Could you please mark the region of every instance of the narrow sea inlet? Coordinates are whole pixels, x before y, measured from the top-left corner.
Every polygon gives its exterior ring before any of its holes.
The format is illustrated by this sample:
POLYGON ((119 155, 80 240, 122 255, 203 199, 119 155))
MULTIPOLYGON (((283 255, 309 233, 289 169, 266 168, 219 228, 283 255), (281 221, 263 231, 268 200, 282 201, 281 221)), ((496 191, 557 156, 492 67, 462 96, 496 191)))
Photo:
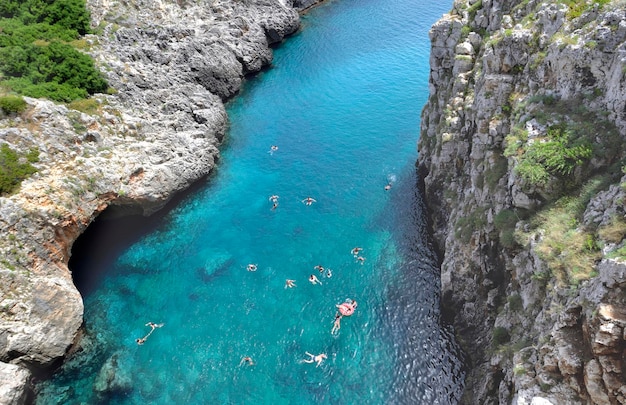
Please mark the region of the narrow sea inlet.
MULTIPOLYGON (((415 169, 420 112, 428 97, 429 28, 450 6, 444 2, 405 0, 342 0, 328 2, 303 17, 303 29, 276 49, 273 66, 249 81, 228 107, 231 126, 215 174, 150 226, 150 230, 120 248, 105 250, 96 261, 83 251, 72 264, 85 300, 86 335, 83 346, 51 380, 40 384, 36 403, 179 404, 457 404, 462 390, 463 369, 450 332, 440 324, 438 259, 429 244, 415 169), (359 303, 352 315, 341 317, 339 330, 331 333, 338 308, 347 298, 359 303), (311 364, 312 355, 326 354, 311 364), (313 274, 320 283, 309 281, 313 274)), ((127 231, 118 222, 114 231, 91 232, 88 245, 81 243, 81 249, 97 251, 120 240, 127 231)))

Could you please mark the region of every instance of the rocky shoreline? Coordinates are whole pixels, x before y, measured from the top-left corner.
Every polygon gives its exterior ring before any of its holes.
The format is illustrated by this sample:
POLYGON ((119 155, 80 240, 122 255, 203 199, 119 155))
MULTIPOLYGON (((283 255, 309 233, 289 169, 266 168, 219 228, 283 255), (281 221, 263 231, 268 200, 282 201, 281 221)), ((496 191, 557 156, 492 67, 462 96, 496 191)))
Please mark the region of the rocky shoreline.
MULTIPOLYGON (((541 214, 555 215, 550 209, 562 189, 557 175, 541 187, 530 187, 515 170, 521 159, 508 148, 514 141, 507 137, 522 124, 527 138, 518 141, 541 140, 549 128, 535 117, 557 105, 565 108, 560 120, 573 120, 582 113, 597 117, 598 143, 608 151, 572 172, 581 195, 594 176, 612 173, 623 158, 626 133, 626 59, 626 17, 622 0, 589 7, 573 17, 567 5, 539 1, 461 0, 431 29, 431 94, 422 116, 419 164, 436 240, 442 254, 442 292, 444 308, 468 356, 469 373, 463 403, 565 404, 626 404, 625 372, 626 344, 626 266, 621 251, 625 234, 616 219, 625 217, 626 177, 606 175, 606 182, 589 192, 574 232, 592 234, 593 248, 600 246, 594 264, 594 277, 567 284, 558 279, 544 250, 549 231, 531 220, 541 214), (616 132, 614 144, 604 145, 604 136, 616 132)), ((271 45, 299 30, 299 13, 318 2, 313 0, 89 1, 96 34, 86 37, 87 50, 102 69, 116 94, 95 96, 93 103, 69 107, 29 98, 27 111, 17 116, 0 116, 0 139, 20 151, 39 148, 38 172, 23 183, 19 194, 0 198, 0 292, 0 404, 19 404, 31 401, 31 382, 58 366, 80 336, 84 306, 67 267, 73 242, 102 211, 112 206, 147 215, 164 206, 172 197, 209 173, 219 158, 218 147, 229 125, 223 102, 236 95, 246 76, 272 63, 271 45)))
POLYGON ((441 270, 443 307, 466 354, 469 371, 463 404, 626 404, 626 258, 624 254, 626 177, 622 177, 626 135, 626 9, 622 0, 597 3, 493 0, 456 0, 452 10, 431 29, 431 68, 429 101, 422 114, 418 166, 437 244, 442 254, 441 270), (564 160, 584 147, 588 154, 586 158, 564 160))
POLYGON ((106 76, 114 94, 95 96, 92 101, 66 106, 27 97, 28 109, 19 115, 0 116, 0 139, 17 151, 39 150, 38 172, 24 182, 17 194, 0 198, 0 228, 3 236, 0 247, 0 404, 22 404, 32 400, 32 380, 48 373, 61 363, 79 337, 83 313, 82 299, 75 287, 68 266, 73 242, 102 211, 112 206, 148 215, 163 207, 172 197, 209 173, 219 158, 219 148, 229 124, 223 102, 236 95, 247 75, 259 71, 272 62, 271 46, 297 31, 300 26, 299 13, 319 1, 260 0, 152 1, 114 1, 88 0, 95 34, 86 38, 86 49, 106 76))

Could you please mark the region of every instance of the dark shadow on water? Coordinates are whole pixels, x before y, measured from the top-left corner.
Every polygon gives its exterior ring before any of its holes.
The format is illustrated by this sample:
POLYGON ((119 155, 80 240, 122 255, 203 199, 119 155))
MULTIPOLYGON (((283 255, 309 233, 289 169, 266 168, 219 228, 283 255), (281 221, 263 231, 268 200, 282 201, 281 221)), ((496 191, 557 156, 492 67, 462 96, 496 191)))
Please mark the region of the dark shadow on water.
POLYGON ((432 235, 427 206, 424 201, 419 172, 416 168, 406 167, 399 171, 400 175, 390 190, 382 191, 389 194, 389 200, 384 211, 375 220, 378 226, 392 228, 398 251, 388 253, 401 255, 404 259, 398 273, 401 284, 390 287, 387 296, 387 306, 391 312, 382 317, 390 322, 386 327, 391 331, 399 353, 398 369, 402 370, 396 378, 393 403, 404 404, 423 403, 427 398, 439 404, 454 405, 460 403, 467 371, 464 354, 455 341, 454 330, 441 313, 441 284, 440 275, 441 259, 432 235))
POLYGON ((111 206, 103 211, 73 244, 69 267, 72 272, 74 283, 84 298, 97 289, 116 259, 129 247, 145 236, 166 225, 168 214, 186 200, 208 185, 217 170, 213 169, 213 174, 199 180, 184 191, 176 195, 160 210, 149 216, 140 215, 122 207, 111 206))

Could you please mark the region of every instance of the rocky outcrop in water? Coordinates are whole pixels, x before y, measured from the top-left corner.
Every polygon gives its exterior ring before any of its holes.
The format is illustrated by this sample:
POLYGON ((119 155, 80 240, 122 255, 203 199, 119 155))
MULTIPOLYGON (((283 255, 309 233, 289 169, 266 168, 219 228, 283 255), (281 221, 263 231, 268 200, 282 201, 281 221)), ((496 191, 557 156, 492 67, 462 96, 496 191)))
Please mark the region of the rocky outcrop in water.
MULTIPOLYGON (((0 116, 0 141, 19 151, 39 150, 38 172, 23 183, 18 193, 0 198, 0 292, 0 403, 19 404, 26 400, 30 378, 47 373, 61 362, 76 339, 82 323, 83 304, 67 266, 73 242, 105 208, 112 206, 147 215, 159 209, 174 195, 210 172, 219 157, 218 147, 226 132, 227 122, 224 101, 236 95, 246 76, 270 64, 272 59, 271 44, 280 41, 300 28, 298 10, 310 6, 312 1, 292 2, 288 0, 118 1, 88 0, 96 33, 86 38, 87 49, 106 76, 113 92, 66 106, 27 97, 28 109, 20 115, 0 116)), ((110 367, 103 370, 101 390, 123 387, 123 380, 111 373, 110 367)))
POLYGON ((468 373, 463 404, 626 404, 626 253, 625 180, 621 173, 626 147, 626 10, 623 1, 565 2, 489 0, 461 0, 432 29, 430 96, 422 115, 419 163, 436 241, 442 253, 442 293, 445 312, 467 354, 468 373))

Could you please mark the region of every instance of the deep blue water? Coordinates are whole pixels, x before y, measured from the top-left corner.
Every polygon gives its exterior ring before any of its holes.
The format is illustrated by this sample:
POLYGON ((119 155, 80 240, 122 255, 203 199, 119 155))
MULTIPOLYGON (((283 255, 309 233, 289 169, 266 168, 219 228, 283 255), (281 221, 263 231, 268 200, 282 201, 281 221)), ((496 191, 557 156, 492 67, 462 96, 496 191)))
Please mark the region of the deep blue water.
MULTIPOLYGON (((108 250, 96 260, 87 256, 74 265, 85 297, 86 336, 81 350, 48 382, 41 384, 37 403, 186 404, 457 404, 461 394, 462 367, 449 331, 440 325, 438 259, 429 244, 415 169, 420 112, 428 96, 429 27, 450 7, 445 2, 412 0, 343 0, 326 3, 303 17, 303 29, 276 49, 273 66, 252 79, 228 107, 231 126, 216 173, 168 212, 154 218, 148 231, 108 250), (358 300, 355 315, 342 318, 339 333, 331 334, 337 305, 347 298, 358 300), (328 355, 319 367, 303 362, 307 352, 328 355), (135 341, 149 332, 146 322, 164 323, 139 346, 135 341), (96 392, 101 380, 113 381, 117 391, 96 392), (317 264, 333 270, 330 278, 314 269, 317 264), (350 252, 355 246, 363 247, 361 263, 350 252), (314 273, 323 284, 314 286, 308 279, 314 273), (270 195, 279 195, 278 207, 273 210, 270 195), (308 196, 317 201, 308 207, 301 201, 308 196), (295 288, 285 288, 286 279, 295 279, 295 288), (251 263, 258 265, 255 272, 245 269, 251 263), (248 355, 255 364, 240 363, 248 355), (94 260, 106 265, 96 271, 94 260), (279 148, 270 154, 271 144, 279 148)), ((92 237, 90 244, 100 245, 123 238, 110 231, 92 237)))

